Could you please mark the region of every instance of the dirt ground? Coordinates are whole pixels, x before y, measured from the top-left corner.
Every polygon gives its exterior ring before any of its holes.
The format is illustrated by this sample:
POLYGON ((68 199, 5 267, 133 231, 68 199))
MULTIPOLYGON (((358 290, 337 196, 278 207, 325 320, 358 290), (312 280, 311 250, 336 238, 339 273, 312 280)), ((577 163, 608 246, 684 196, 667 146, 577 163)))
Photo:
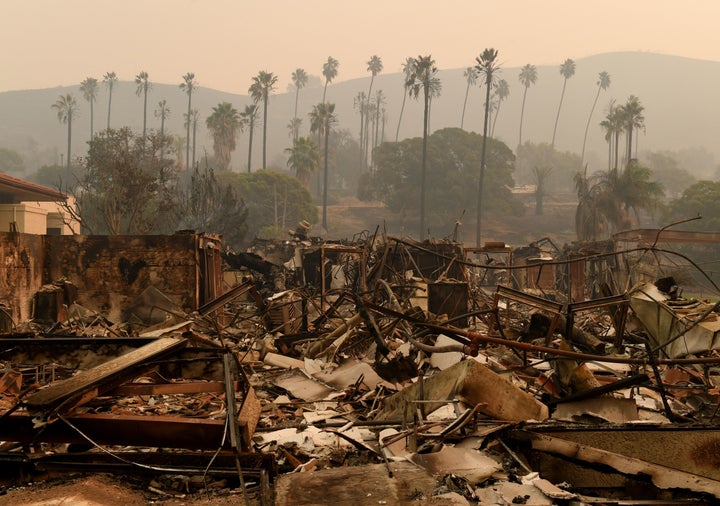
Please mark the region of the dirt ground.
MULTIPOLYGON (((177 506, 193 504, 212 506, 245 505, 242 493, 237 490, 224 489, 207 494, 202 493, 166 495, 152 491, 146 480, 138 480, 104 474, 98 474, 87 476, 66 477, 0 490, 0 505, 26 506, 142 506, 150 504, 164 506, 177 506)), ((261 504, 255 494, 250 494, 250 506, 257 506, 261 504)))

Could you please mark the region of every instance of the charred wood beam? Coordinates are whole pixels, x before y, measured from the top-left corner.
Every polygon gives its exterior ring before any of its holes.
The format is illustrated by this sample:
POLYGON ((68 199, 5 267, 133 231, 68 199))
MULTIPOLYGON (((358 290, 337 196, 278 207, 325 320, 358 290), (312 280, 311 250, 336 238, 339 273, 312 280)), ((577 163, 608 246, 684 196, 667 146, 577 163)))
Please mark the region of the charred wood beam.
POLYGON ((23 402, 30 412, 42 412, 46 416, 57 410, 71 408, 81 404, 133 378, 140 370, 153 367, 146 363, 179 350, 187 345, 187 340, 169 337, 158 339, 151 343, 62 381, 57 382, 43 389, 28 396, 23 402))

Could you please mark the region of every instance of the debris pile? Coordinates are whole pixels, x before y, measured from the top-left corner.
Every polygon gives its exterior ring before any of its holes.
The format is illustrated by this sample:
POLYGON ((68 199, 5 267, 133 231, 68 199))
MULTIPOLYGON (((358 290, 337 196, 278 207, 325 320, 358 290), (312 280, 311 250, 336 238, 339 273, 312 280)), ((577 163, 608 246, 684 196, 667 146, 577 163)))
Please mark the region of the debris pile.
POLYGON ((183 498, 233 492, 259 504, 604 504, 633 499, 648 504, 700 504, 720 499, 719 431, 716 424, 720 386, 719 289, 684 256, 650 246, 619 250, 611 243, 572 245, 562 250, 546 239, 516 250, 498 242, 471 249, 449 240, 419 242, 376 234, 341 243, 314 241, 303 235, 247 253, 223 252, 223 293, 188 312, 150 283, 126 308, 119 323, 82 305, 84 294, 65 280, 43 288, 34 297, 36 319, 18 324, 6 317, 0 340, 0 458, 20 481, 40 473, 95 472, 148 476, 148 496, 183 498))

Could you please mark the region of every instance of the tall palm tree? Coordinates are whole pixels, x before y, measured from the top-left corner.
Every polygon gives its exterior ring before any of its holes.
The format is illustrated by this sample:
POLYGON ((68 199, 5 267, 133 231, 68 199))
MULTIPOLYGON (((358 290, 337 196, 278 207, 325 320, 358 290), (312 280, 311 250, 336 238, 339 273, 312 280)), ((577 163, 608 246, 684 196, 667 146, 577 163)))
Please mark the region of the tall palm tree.
POLYGON ((428 126, 429 122, 430 102, 432 97, 440 95, 441 89, 441 84, 440 80, 437 76, 438 70, 434 60, 431 55, 414 57, 410 65, 409 76, 406 81, 406 86, 411 97, 417 99, 422 92, 424 106, 423 115, 423 137, 420 194, 420 229, 419 239, 422 240, 425 236, 425 205, 426 183, 427 151, 428 126))
POLYGON ((197 125, 199 118, 199 111, 196 109, 192 109, 189 116, 186 112, 183 115, 184 121, 184 125, 187 129, 192 130, 192 135, 188 143, 188 147, 192 145, 191 151, 190 162, 193 169, 196 169, 196 141, 197 125))
POLYGON ((597 86, 598 86, 585 129, 583 142, 581 154, 581 167, 584 161, 584 155, 586 146, 586 142, 590 124, 600 93, 605 90, 609 87, 611 82, 610 75, 605 71, 601 71, 598 76, 597 86))
POLYGON ((486 92, 483 133, 483 139, 481 153, 481 162, 479 178, 478 195, 476 214, 476 246, 481 247, 481 234, 482 212, 484 175, 486 168, 486 147, 487 141, 490 106, 490 93, 493 86, 494 75, 499 72, 499 63, 497 62, 498 50, 491 48, 486 48, 479 57, 476 57, 477 64, 475 68, 480 77, 484 77, 486 92))
POLYGON ((408 93, 409 88, 407 84, 411 74, 413 58, 409 56, 402 65, 402 72, 404 77, 403 84, 404 92, 402 104, 398 120, 398 123, 396 131, 395 142, 398 142, 400 128, 405 106, 406 100, 408 93))
POLYGON ((463 74, 466 80, 466 91, 463 106, 461 120, 461 124, 460 128, 463 129, 464 127, 464 120, 469 92, 470 87, 475 85, 477 83, 478 75, 477 70, 473 67, 467 67, 463 74))
POLYGON ((89 102, 90 106, 90 138, 92 139, 94 135, 94 102, 96 101, 98 86, 98 81, 96 78, 88 77, 81 82, 80 89, 83 95, 83 98, 89 102))
POLYGON ((77 101, 73 95, 69 93, 65 95, 60 95, 58 99, 51 107, 57 111, 58 120, 62 123, 68 125, 67 144, 67 176, 69 177, 71 169, 71 151, 72 129, 72 121, 78 111, 77 101))
POLYGON ((206 120, 206 125, 213 137, 213 149, 219 170, 227 170, 229 166, 232 153, 236 147, 236 140, 238 132, 242 129, 242 124, 239 112, 228 102, 223 102, 212 108, 212 113, 206 120))
POLYGON ((143 138, 147 137, 146 136, 146 129, 147 107, 147 96, 148 92, 151 87, 151 83, 149 81, 149 74, 145 71, 141 71, 135 78, 135 83, 137 84, 136 93, 137 96, 143 96, 143 138))
POLYGON ((537 79, 537 70, 535 66, 527 63, 521 70, 519 77, 520 82, 524 85, 524 90, 521 111, 518 148, 522 145, 522 129, 524 117, 524 111, 527 92, 530 86, 536 83, 537 79))
POLYGON ((266 161, 267 122, 267 114, 269 95, 275 88, 278 78, 273 73, 269 73, 265 71, 259 71, 258 75, 252 78, 253 82, 249 88, 249 92, 255 103, 262 101, 263 105, 263 143, 262 154, 263 168, 267 168, 266 161))
POLYGON ((111 105, 112 103, 112 96, 114 85, 118 80, 117 76, 115 72, 107 72, 103 77, 103 81, 108 88, 109 93, 108 102, 107 127, 108 130, 110 127, 111 105))
MULTIPOLYGON (((161 120, 160 132, 160 136, 162 140, 163 149, 165 145, 165 120, 170 116, 170 110, 167 104, 165 98, 164 100, 159 101, 157 107, 154 112, 155 117, 161 120)), ((164 148, 161 152, 161 157, 164 156, 164 148)))
POLYGON ((289 155, 287 164, 295 173, 296 178, 302 183, 305 188, 309 190, 310 182, 310 176, 319 169, 320 161, 320 155, 319 148, 309 135, 294 139, 292 148, 286 148, 285 151, 289 155))
POLYGON ((564 77, 562 90, 554 127, 552 139, 551 144, 551 148, 555 149, 554 148, 557 127, 561 109, 563 102, 566 86, 567 80, 574 75, 575 71, 575 62, 571 59, 566 59, 560 67, 560 74, 564 77))
POLYGON ((259 109, 256 103, 245 106, 244 110, 240 113, 242 124, 248 127, 249 135, 248 157, 247 168, 247 172, 250 173, 252 165, 252 153, 253 143, 254 129, 258 116, 259 109))
POLYGON ((623 106, 621 106, 622 114, 624 121, 624 125, 627 132, 627 143, 626 164, 628 164, 632 158, 632 150, 633 132, 644 128, 644 117, 643 113, 644 109, 637 96, 631 95, 623 106))
MULTIPOLYGON (((186 92, 188 96, 187 118, 191 117, 191 109, 192 95, 194 90, 197 85, 194 73, 189 72, 182 76, 183 82, 179 84, 180 89, 186 92)), ((191 170, 190 159, 190 121, 187 121, 186 128, 186 156, 185 158, 186 170, 191 170)))
POLYGON ((299 137, 299 128, 301 123, 299 120, 297 113, 300 90, 307 85, 308 80, 308 76, 305 70, 301 68, 297 68, 292 74, 292 81, 296 89, 295 103, 293 120, 292 139, 295 140, 299 137))
MULTIPOLYGON (((359 131, 360 139, 359 143, 360 145, 360 166, 364 168, 365 160, 365 154, 363 148, 365 141, 364 134, 365 136, 365 119, 368 114, 368 102, 365 91, 359 91, 353 102, 353 107, 359 112, 360 118, 360 127, 359 131)), ((319 184, 318 186, 318 194, 319 192, 319 184)))
POLYGON ((322 103, 324 103, 326 99, 326 93, 328 84, 334 80, 338 73, 339 61, 333 57, 329 56, 326 62, 323 64, 322 73, 325 78, 325 80, 322 103))
POLYGON ((315 106, 310 114, 311 120, 311 132, 317 131, 324 138, 323 175, 323 199, 322 226, 327 232, 327 204, 328 182, 328 162, 329 140, 331 128, 336 121, 336 117, 334 113, 335 108, 335 104, 323 102, 315 106))
POLYGON ((497 99, 497 108, 493 119, 493 123, 490 136, 494 138, 495 127, 498 115, 500 111, 500 107, 503 101, 509 96, 510 92, 509 86, 508 82, 504 79, 499 79, 493 92, 497 99))
MULTIPOLYGON (((383 70, 383 66, 381 58, 374 54, 367 63, 367 69, 371 74, 371 79, 367 96, 367 105, 369 106, 375 77, 383 70)), ((364 138, 361 131, 361 137, 364 141, 364 145, 361 142, 363 163, 363 167, 367 169, 368 161, 368 154, 369 140, 370 136, 368 130, 369 118, 366 114, 364 128, 365 134, 364 138)))

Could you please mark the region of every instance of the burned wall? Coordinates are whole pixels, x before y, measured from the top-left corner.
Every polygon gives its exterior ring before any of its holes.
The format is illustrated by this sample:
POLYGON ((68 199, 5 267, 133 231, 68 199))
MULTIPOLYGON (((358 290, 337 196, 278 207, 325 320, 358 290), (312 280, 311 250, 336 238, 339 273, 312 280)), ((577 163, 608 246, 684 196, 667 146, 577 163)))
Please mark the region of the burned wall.
POLYGON ((12 318, 16 322, 28 319, 30 314, 32 296, 43 284, 44 237, 36 235, 4 232, 0 234, 0 303, 4 305, 12 318))
POLYGON ((120 320, 123 313, 144 290, 150 287, 156 288, 186 312, 196 309, 199 303, 200 236, 193 234, 177 234, 164 236, 45 236, 44 283, 65 278, 78 288, 78 304, 103 314, 114 321, 120 320))

